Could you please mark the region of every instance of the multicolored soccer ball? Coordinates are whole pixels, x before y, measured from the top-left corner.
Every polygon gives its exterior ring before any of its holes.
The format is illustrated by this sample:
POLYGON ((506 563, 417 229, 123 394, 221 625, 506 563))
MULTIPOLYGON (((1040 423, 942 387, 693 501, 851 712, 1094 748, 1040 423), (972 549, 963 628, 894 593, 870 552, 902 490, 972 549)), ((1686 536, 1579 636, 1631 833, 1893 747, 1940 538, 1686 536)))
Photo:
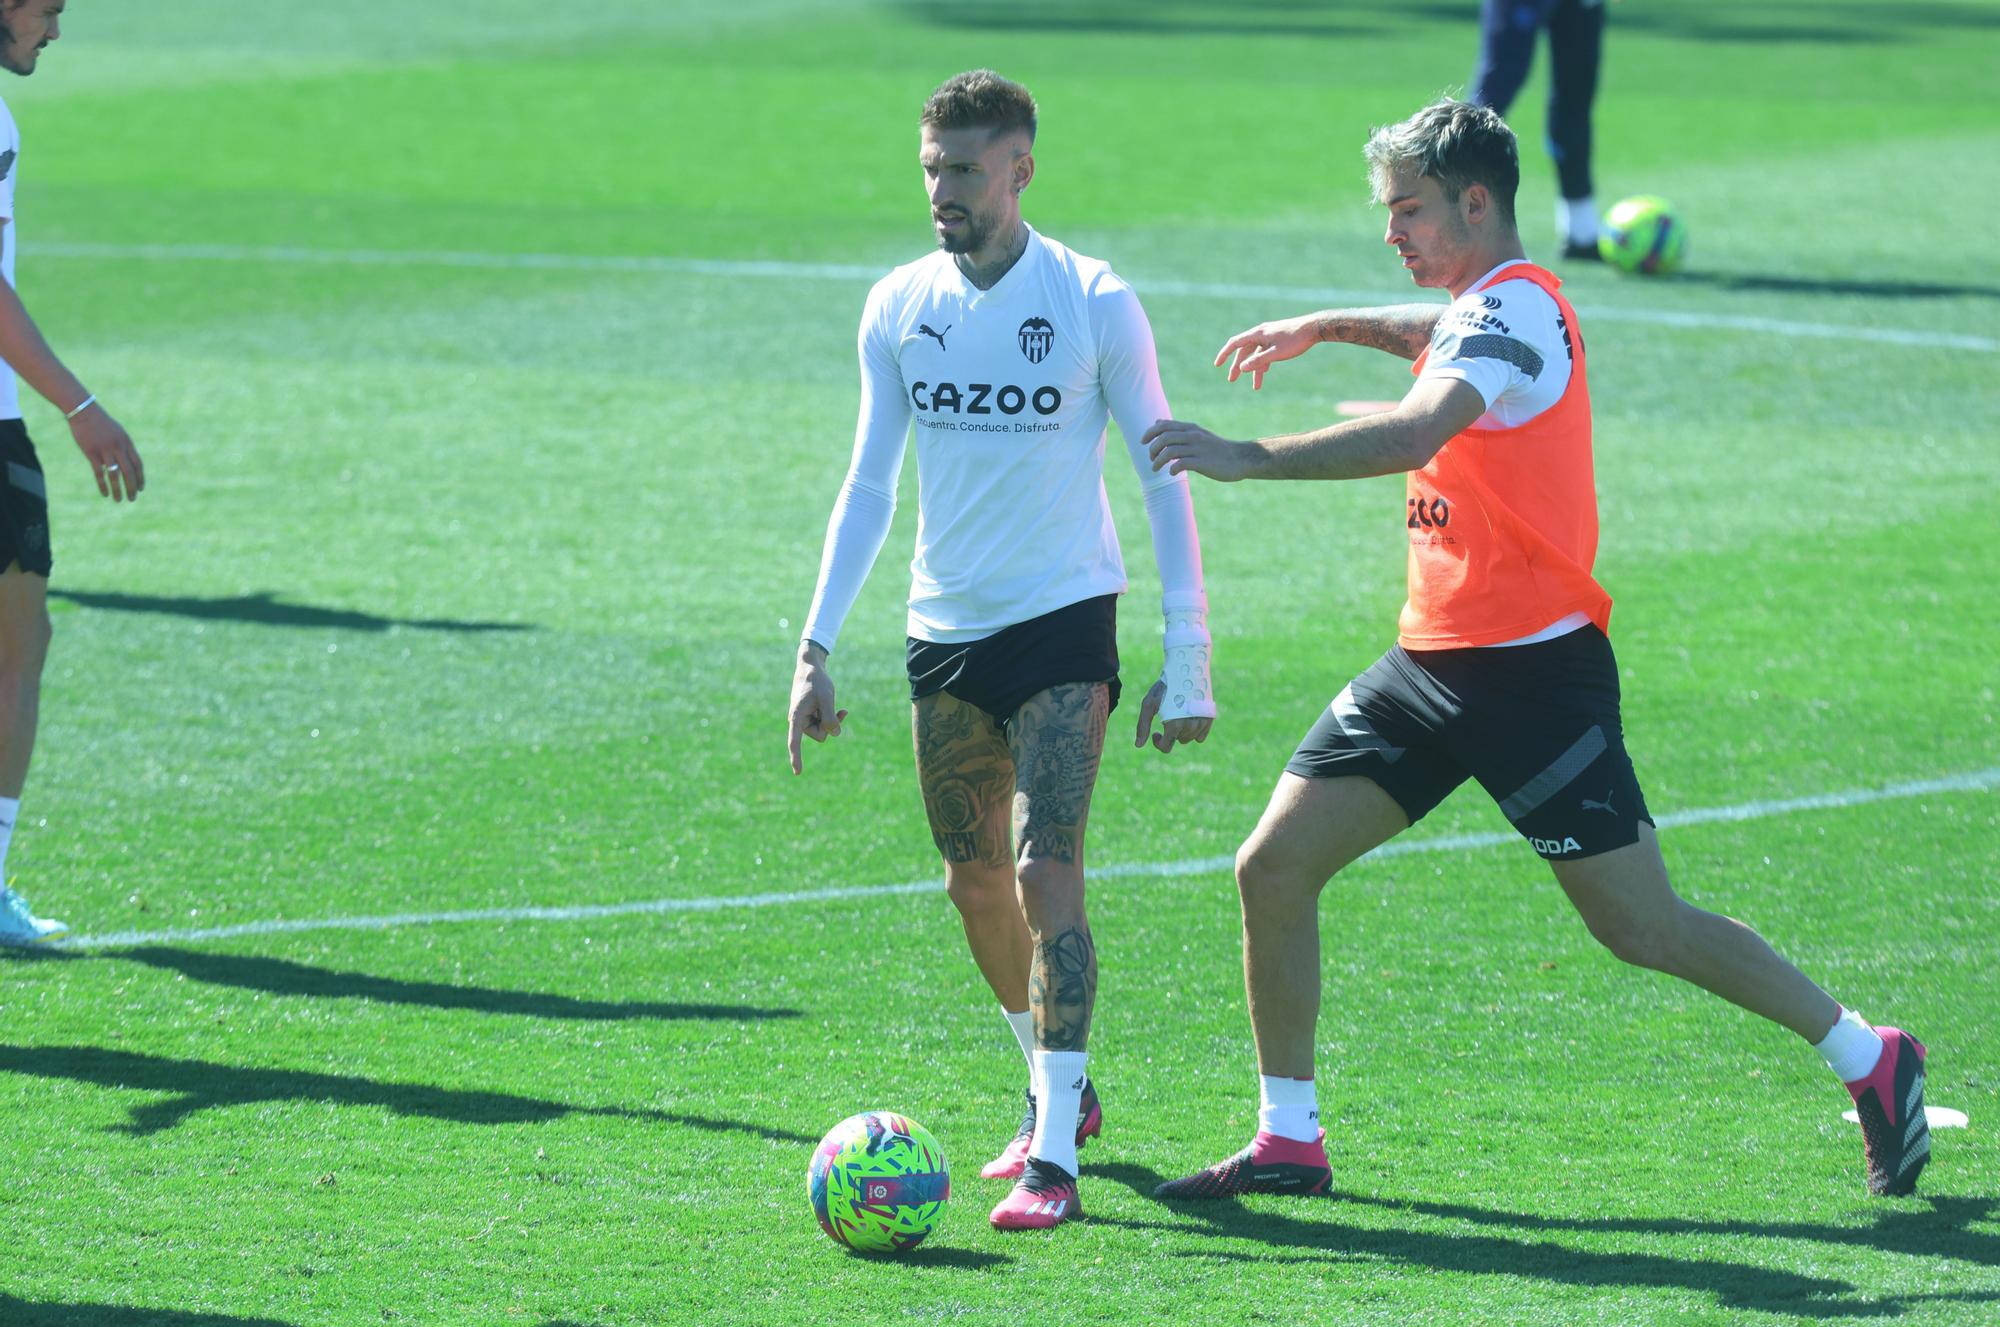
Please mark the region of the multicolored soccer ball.
POLYGON ((1598 241, 1600 256, 1608 263, 1624 271, 1651 275, 1668 273, 1681 265, 1687 248, 1687 229, 1667 201, 1653 196, 1638 196, 1618 202, 1605 214, 1598 241))
POLYGON ((830 1237, 851 1249, 868 1253, 901 1253, 917 1246, 936 1226, 949 1195, 949 1177, 944 1153, 934 1137, 915 1121, 893 1112, 875 1111, 854 1115, 832 1128, 816 1149, 808 1171, 808 1192, 817 1220, 830 1237))

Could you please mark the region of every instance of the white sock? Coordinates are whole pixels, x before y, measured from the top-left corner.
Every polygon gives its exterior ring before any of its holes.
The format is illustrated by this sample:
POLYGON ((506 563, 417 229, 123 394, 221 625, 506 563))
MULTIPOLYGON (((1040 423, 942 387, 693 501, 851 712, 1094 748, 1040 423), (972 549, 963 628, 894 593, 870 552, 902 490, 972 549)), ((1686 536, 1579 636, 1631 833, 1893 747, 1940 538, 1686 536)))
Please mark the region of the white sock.
POLYGON ((1029 1149, 1029 1157, 1053 1164, 1074 1175, 1078 1165, 1075 1137, 1082 1093, 1086 1079, 1087 1054, 1083 1052, 1065 1052, 1037 1049, 1033 1052, 1034 1088, 1037 1099, 1037 1123, 1029 1149))
POLYGON ((1023 1053, 1030 1073, 1031 1091, 1034 1068, 1034 1031, 1032 1010, 1024 1010, 1019 1012, 1009 1011, 1003 1007, 1003 1015, 1011 1027, 1023 1053))
POLYGON ((1884 1050, 1883 1040, 1866 1021, 1853 1011, 1843 1008, 1840 1016, 1827 1036, 1814 1047, 1844 1083, 1851 1083, 1864 1078, 1874 1070, 1884 1050))
POLYGON ((1294 1141, 1311 1142, 1318 1140, 1320 1132, 1314 1080, 1260 1075, 1259 1127, 1261 1131, 1294 1141))
POLYGON ((1598 223, 1593 197, 1588 196, 1578 199, 1557 199, 1557 230, 1565 244, 1593 244, 1597 241, 1598 223))
POLYGON ((20 799, 0 797, 0 891, 5 891, 5 860, 20 808, 20 799))

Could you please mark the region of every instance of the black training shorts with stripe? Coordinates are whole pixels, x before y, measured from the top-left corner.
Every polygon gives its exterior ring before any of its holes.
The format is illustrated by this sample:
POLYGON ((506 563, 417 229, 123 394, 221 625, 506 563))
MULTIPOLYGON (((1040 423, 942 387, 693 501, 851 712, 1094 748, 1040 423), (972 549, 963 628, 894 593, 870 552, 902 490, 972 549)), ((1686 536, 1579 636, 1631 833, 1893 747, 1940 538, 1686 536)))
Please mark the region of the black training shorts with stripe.
MULTIPOLYGON (((24 424, 20 419, 0 420, 0 470, 0 570, 17 564, 23 572, 47 578, 53 569, 46 488, 43 472, 24 424)), ((1 363, 0 372, 9 371, 1 363)))
POLYGON ((1636 843, 1639 822, 1652 823, 1622 739, 1616 664, 1609 641, 1594 625, 1546 641, 1520 646, 1414 651, 1396 646, 1345 688, 1304 738, 1286 769, 1304 778, 1365 776, 1383 788, 1415 824, 1468 777, 1476 779, 1538 853, 1551 860, 1579 860, 1636 843))

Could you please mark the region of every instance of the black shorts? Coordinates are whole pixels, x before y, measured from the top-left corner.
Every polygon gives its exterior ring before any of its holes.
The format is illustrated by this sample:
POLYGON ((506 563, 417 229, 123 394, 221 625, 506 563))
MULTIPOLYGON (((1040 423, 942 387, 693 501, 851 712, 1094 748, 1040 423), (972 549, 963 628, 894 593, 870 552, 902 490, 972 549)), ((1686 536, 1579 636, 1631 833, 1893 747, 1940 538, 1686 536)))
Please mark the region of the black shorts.
POLYGON ((46 490, 43 473, 22 419, 0 420, 0 464, 4 464, 4 475, 0 475, 0 570, 17 563, 24 572, 47 577, 52 569, 46 490))
POLYGON ((1633 844, 1641 821, 1652 823, 1622 740, 1616 663, 1608 639, 1592 625, 1533 645, 1412 652, 1396 646, 1344 689, 1299 746, 1286 770, 1309 779, 1361 774, 1385 789, 1414 824, 1468 777, 1475 778, 1540 855, 1553 860, 1577 860, 1633 844))
POLYGON ((943 691, 988 713, 1004 729, 1024 702, 1059 683, 1108 682, 1111 709, 1115 709, 1120 695, 1119 664, 1116 640, 1116 595, 1105 595, 1070 605, 1005 628, 991 636, 961 644, 945 644, 907 638, 907 665, 912 701, 943 691))

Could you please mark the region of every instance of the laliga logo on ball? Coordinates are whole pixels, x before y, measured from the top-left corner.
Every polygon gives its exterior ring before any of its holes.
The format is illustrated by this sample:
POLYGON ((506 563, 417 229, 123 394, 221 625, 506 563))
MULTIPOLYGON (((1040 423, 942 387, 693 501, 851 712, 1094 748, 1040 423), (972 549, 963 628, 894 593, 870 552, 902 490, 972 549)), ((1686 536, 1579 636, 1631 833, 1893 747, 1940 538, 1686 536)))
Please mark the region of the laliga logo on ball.
POLYGON ((935 1228, 949 1195, 949 1177, 943 1151, 930 1133, 910 1118, 886 1111, 870 1111, 851 1117, 832 1128, 815 1150, 808 1172, 808 1194, 817 1220, 831 1239, 853 1250, 868 1253, 900 1253, 915 1247, 935 1228))

